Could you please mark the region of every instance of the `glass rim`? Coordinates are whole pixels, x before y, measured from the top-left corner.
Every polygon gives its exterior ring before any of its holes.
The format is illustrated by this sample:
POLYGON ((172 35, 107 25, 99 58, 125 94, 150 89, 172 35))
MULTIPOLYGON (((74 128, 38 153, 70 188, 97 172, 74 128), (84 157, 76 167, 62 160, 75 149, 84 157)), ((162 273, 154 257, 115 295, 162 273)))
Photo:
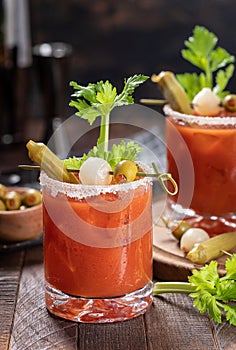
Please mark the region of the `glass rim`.
POLYGON ((181 120, 188 123, 202 125, 206 125, 213 126, 211 125, 222 126, 235 126, 236 128, 236 116, 230 116, 224 117, 214 116, 208 117, 210 116, 204 116, 192 115, 184 114, 174 110, 168 104, 163 107, 164 112, 166 116, 170 116, 176 119, 181 120))
MULTIPOLYGON (((130 182, 118 184, 104 185, 93 185, 73 184, 59 181, 51 178, 43 171, 41 171, 39 179, 40 183, 43 189, 45 187, 49 189, 52 196, 55 197, 60 193, 65 195, 71 198, 80 199, 96 196, 103 194, 109 193, 126 192, 137 189, 139 187, 143 186, 147 189, 150 184, 152 184, 152 178, 148 177, 144 177, 140 179, 130 182)), ((145 171, 149 169, 146 165, 145 171)))

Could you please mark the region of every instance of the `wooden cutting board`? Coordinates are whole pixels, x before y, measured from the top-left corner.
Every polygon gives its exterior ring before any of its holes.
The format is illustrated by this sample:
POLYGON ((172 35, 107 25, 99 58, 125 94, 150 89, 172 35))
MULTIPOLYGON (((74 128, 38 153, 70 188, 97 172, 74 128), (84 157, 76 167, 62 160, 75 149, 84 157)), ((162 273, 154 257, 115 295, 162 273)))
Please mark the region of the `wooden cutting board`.
MULTIPOLYGON (((154 273, 154 277, 160 280, 171 281, 187 281, 189 275, 191 275, 191 270, 195 268, 199 269, 203 265, 196 265, 186 258, 184 254, 179 247, 178 241, 173 237, 169 230, 165 228, 160 218, 163 213, 165 209, 166 199, 162 196, 153 206, 153 220, 154 224, 153 229, 153 256, 154 262, 153 267, 154 273)), ((219 272, 221 275, 225 273, 224 266, 228 255, 224 255, 217 259, 219 272)), ((232 252, 236 253, 236 247, 232 252)))

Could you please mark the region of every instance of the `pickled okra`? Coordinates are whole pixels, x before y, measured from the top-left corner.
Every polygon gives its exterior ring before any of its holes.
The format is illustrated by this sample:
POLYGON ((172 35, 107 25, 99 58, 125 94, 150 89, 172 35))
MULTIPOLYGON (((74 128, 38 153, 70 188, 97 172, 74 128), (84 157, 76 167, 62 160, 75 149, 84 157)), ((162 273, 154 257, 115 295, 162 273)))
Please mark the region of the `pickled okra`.
POLYGON ((210 260, 213 259, 217 258, 235 247, 236 247, 236 231, 233 232, 225 233, 224 233, 217 236, 211 238, 205 241, 195 245, 193 249, 187 254, 188 259, 197 264, 204 264, 210 260))
POLYGON ((37 143, 31 140, 26 145, 29 152, 29 158, 36 163, 40 165, 41 170, 44 170, 47 175, 51 178, 56 180, 74 184, 79 183, 78 179, 72 172, 68 172, 64 164, 63 160, 59 159, 45 144, 41 143, 37 143))
POLYGON ((151 79, 152 79, 152 81, 157 83, 161 90, 164 96, 164 97, 169 103, 173 110, 186 114, 191 114, 192 112, 188 98, 186 93, 182 87, 176 79, 174 73, 167 71, 163 71, 157 75, 154 74, 151 79))

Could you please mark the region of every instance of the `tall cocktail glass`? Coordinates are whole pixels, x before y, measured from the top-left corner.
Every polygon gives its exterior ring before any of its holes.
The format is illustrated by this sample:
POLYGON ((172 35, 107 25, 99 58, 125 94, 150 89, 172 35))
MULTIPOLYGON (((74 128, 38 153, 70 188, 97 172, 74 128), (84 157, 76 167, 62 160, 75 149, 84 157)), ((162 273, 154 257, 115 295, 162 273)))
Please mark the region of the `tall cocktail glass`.
POLYGON ((104 186, 73 184, 65 183, 51 179, 45 173, 41 171, 40 181, 42 186, 43 203, 45 288, 47 309, 53 314, 69 320, 84 322, 97 322, 101 323, 121 321, 135 317, 145 312, 152 301, 152 184, 149 178, 144 178, 129 183, 104 186))
POLYGON ((173 175, 179 186, 179 192, 176 196, 168 197, 168 212, 174 215, 184 217, 191 222, 193 226, 200 227, 206 230, 211 236, 225 232, 235 231, 236 227, 236 114, 225 114, 224 109, 218 117, 204 117, 193 115, 185 115, 172 110, 169 106, 165 106, 164 111, 167 117, 166 122, 167 162, 168 171, 173 175))

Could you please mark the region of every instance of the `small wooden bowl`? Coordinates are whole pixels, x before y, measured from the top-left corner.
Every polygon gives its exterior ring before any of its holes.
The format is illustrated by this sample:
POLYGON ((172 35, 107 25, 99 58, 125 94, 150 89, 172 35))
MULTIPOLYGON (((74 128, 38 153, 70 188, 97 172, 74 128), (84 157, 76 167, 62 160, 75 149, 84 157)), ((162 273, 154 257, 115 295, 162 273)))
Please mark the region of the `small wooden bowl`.
MULTIPOLYGON (((35 238, 41 234, 43 230, 42 209, 42 204, 41 204, 22 210, 0 211, 0 239, 13 242, 19 241, 23 241, 35 238)), ((27 188, 21 187, 14 187, 9 190, 13 190, 19 193, 22 193, 27 190, 27 188)))

